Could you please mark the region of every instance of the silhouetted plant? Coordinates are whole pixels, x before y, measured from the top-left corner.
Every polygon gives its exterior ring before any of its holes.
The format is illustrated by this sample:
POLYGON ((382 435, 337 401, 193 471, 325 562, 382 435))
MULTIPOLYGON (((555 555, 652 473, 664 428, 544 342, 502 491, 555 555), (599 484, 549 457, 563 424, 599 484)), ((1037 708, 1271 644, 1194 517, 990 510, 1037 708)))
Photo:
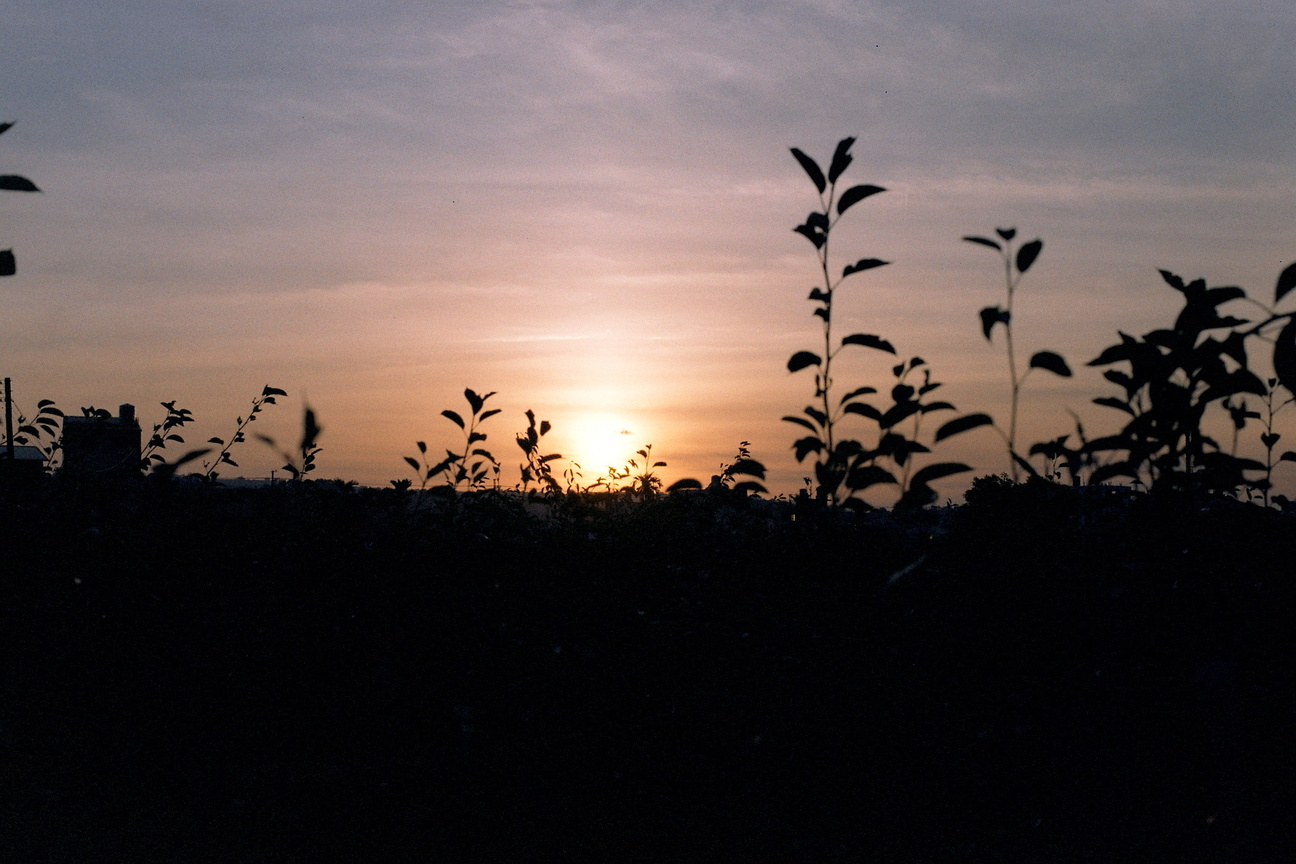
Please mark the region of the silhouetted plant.
MULTIPOLYGON (((880 410, 860 398, 878 392, 874 387, 857 387, 836 398, 832 366, 839 352, 852 345, 896 354, 893 344, 873 334, 853 333, 833 342, 834 300, 842 282, 852 275, 886 265, 881 259, 865 258, 845 266, 840 277, 834 278, 830 269, 829 249, 832 230, 851 206, 885 189, 869 184, 851 186, 838 197, 836 190, 838 180, 854 159, 849 152, 855 139, 851 137, 838 142, 827 176, 813 159, 795 147, 791 151, 817 189, 822 210, 811 212, 804 223, 793 229, 807 238, 816 249, 823 286, 811 289, 808 299, 817 305, 812 313, 822 321, 823 352, 797 351, 786 365, 791 373, 812 367, 816 369, 814 396, 818 403, 807 406, 801 416, 785 416, 783 420, 803 427, 812 433, 794 442, 793 449, 798 462, 815 455, 815 498, 831 506, 868 507, 858 495, 878 484, 901 484, 901 503, 904 507, 935 500, 930 481, 971 469, 960 463, 931 464, 910 475, 907 470, 911 454, 930 450, 898 430, 899 425, 916 414, 953 407, 947 403, 922 404, 921 396, 938 386, 925 381, 922 391, 903 382, 906 375, 923 363, 919 358, 894 368, 897 382, 891 389, 892 405, 880 410), (877 447, 868 450, 860 441, 838 435, 838 424, 851 414, 874 420, 880 429, 877 447), (889 459, 904 471, 904 484, 878 462, 889 459)), ((946 424, 937 434, 937 441, 992 421, 984 415, 971 415, 946 424)))
MULTIPOLYGON (((1272 479, 1274 469, 1276 465, 1274 454, 1275 447, 1281 439, 1281 434, 1275 431, 1274 424, 1276 414, 1284 408, 1296 401, 1296 397, 1291 396, 1276 402, 1278 382, 1277 377, 1271 377, 1266 380, 1266 391, 1263 397, 1265 412, 1262 416, 1257 412, 1251 412, 1264 423, 1264 431, 1260 436, 1260 440, 1266 452, 1263 478, 1254 483, 1255 488, 1260 492, 1264 506, 1268 507, 1271 503, 1272 479)), ((1277 462, 1286 461, 1296 462, 1296 452, 1286 450, 1278 458, 1277 462)))
MULTIPOLYGON (((176 401, 174 401, 158 403, 168 411, 162 422, 154 425, 149 439, 141 453, 141 469, 147 471, 157 464, 165 463, 166 459, 162 452, 166 448, 168 443, 184 443, 184 437, 176 431, 194 420, 190 409, 176 408, 176 401)), ((210 452, 208 448, 203 453, 210 452)))
POLYGON ((16 423, 17 427, 13 439, 16 445, 34 446, 41 450, 47 460, 46 465, 47 472, 53 468, 51 462, 60 448, 60 436, 63 413, 52 400, 42 399, 37 404, 37 412, 34 417, 28 418, 21 410, 17 411, 16 423))
POLYGON ((1088 445, 1090 452, 1124 452, 1124 457, 1095 469, 1091 479, 1095 483, 1120 476, 1146 483, 1151 490, 1229 492, 1249 484, 1244 471, 1265 469, 1264 464, 1226 452, 1203 429, 1205 414, 1213 403, 1223 405, 1247 392, 1264 398, 1267 387, 1249 368, 1244 332, 1236 328, 1249 322, 1219 313, 1219 305, 1246 297, 1238 287, 1209 288, 1201 278, 1188 284, 1175 274, 1161 270, 1164 281, 1184 297, 1184 305, 1172 328, 1152 330, 1139 339, 1119 331, 1120 343, 1107 348, 1088 365, 1097 366, 1128 363, 1128 372, 1110 369, 1103 376, 1123 389, 1122 397, 1099 397, 1093 402, 1125 413, 1130 419, 1118 434, 1093 440, 1088 445), (1229 331, 1221 340, 1210 333, 1218 331, 1229 331))
MULTIPOLYGON (((0 190, 26 192, 40 192, 39 188, 31 181, 25 177, 18 175, 9 174, 0 176, 0 190)), ((0 277, 14 275, 16 271, 16 261, 12 249, 0 250, 0 277)), ((0 135, 15 125, 10 122, 0 123, 0 135)))
POLYGON ((1019 371, 1014 345, 1013 311, 1015 295, 1022 276, 1027 272, 1042 251, 1043 242, 1038 238, 1023 244, 1014 251, 1013 241, 1016 236, 1016 228, 996 228, 997 240, 981 236, 964 236, 965 241, 992 248, 998 252, 1003 261, 1006 292, 1005 306, 985 306, 979 313, 983 335, 991 343, 995 325, 1002 324, 1005 331, 1005 342, 1010 384, 1010 417, 1007 431, 994 427, 1005 438, 1009 459, 1011 475, 1015 482, 1020 479, 1020 468, 1025 467, 1028 474, 1035 473, 1017 451, 1016 443, 1021 389, 1027 376, 1038 367, 1063 377, 1070 377, 1072 372, 1062 356, 1052 351, 1039 351, 1033 354, 1025 371, 1019 371))
MULTIPOLYGON (((317 442, 323 428, 318 424, 316 414, 308 405, 303 408, 303 432, 295 454, 280 450, 274 439, 269 436, 257 434, 257 439, 277 450, 286 460, 281 470, 288 472, 294 481, 306 480, 309 473, 316 468, 315 459, 322 450, 317 442)), ((334 481, 345 487, 345 481, 334 481)), ((278 395, 287 395, 280 391, 278 395)))
POLYGON ((718 480, 726 488, 743 494, 766 493, 767 489, 762 482, 766 476, 765 465, 751 456, 748 441, 741 441, 732 462, 723 465, 718 480))
POLYGON ((420 474, 420 491, 424 491, 436 476, 444 476, 446 485, 452 490, 485 488, 486 477, 492 474, 498 482, 499 463, 488 450, 474 445, 487 441, 487 435, 479 431, 480 423, 499 413, 500 409, 483 410, 485 403, 496 391, 481 396, 471 389, 465 389, 464 395, 472 411, 468 420, 454 410, 446 409, 440 413, 460 428, 464 435, 464 445, 462 454, 446 449, 447 457, 434 465, 427 461, 427 444, 422 441, 415 442, 424 461, 404 456, 405 461, 420 474))
POLYGON ((526 431, 517 435, 516 440, 526 459, 526 463, 520 466, 521 492, 528 493, 531 482, 535 482, 542 491, 552 496, 562 495, 563 487, 553 475, 551 463, 562 458, 561 454, 541 455, 540 439, 550 431, 552 425, 546 420, 541 420, 538 426, 533 411, 527 410, 528 427, 526 431))
POLYGON ((845 266, 840 277, 834 278, 830 271, 830 241, 833 228, 851 206, 885 190, 881 187, 869 184, 853 185, 838 197, 836 190, 838 180, 853 160, 850 149, 856 138, 848 137, 838 142, 827 176, 813 159, 797 148, 790 150, 817 188, 821 209, 810 213, 805 222, 793 229, 808 239, 816 249, 823 286, 813 288, 807 298, 817 305, 812 314, 821 319, 823 342, 822 353, 798 351, 788 360, 787 369, 794 373, 810 367, 815 367, 814 403, 804 409, 805 416, 785 416, 783 420, 806 428, 811 434, 796 441, 793 449, 799 463, 813 453, 817 499, 835 506, 865 488, 851 484, 851 468, 861 448, 857 441, 839 439, 836 428, 846 414, 860 412, 860 403, 851 401, 866 392, 877 392, 869 388, 857 388, 834 400, 832 364, 840 352, 851 344, 895 354, 895 348, 877 335, 859 333, 849 334, 834 345, 832 326, 835 294, 842 282, 850 276, 885 265, 889 262, 874 258, 864 258, 845 266))
MULTIPOLYGON (((265 406, 276 404, 276 396, 287 396, 286 391, 266 385, 260 395, 254 398, 249 412, 246 417, 236 417, 236 428, 232 437, 227 441, 219 437, 211 437, 207 443, 222 445, 216 456, 210 463, 204 463, 204 479, 213 483, 219 477, 218 468, 223 465, 238 467, 238 463, 233 460, 229 454, 233 446, 245 441, 245 430, 254 421, 265 406)), ((258 435, 258 438, 268 443, 273 443, 264 436, 258 435)))

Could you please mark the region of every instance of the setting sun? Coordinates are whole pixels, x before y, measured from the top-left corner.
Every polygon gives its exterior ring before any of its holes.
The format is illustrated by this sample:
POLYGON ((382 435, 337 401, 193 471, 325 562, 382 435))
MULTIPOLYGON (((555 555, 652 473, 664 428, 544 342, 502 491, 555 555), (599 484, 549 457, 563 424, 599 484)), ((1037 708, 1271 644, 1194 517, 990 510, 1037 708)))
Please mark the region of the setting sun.
POLYGON ((603 412, 578 415, 573 419, 571 432, 566 438, 563 454, 567 462, 579 464, 584 483, 591 483, 599 477, 607 475, 609 467, 621 470, 637 449, 643 446, 643 442, 639 442, 624 415, 603 412))

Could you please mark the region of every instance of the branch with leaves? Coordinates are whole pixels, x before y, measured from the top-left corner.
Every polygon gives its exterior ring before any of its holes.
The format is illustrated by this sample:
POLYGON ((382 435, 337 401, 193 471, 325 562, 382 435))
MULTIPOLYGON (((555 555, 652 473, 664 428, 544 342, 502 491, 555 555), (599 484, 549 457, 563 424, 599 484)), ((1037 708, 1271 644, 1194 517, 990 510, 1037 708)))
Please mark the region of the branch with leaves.
POLYGON ((1017 232, 1015 228, 996 228, 997 240, 981 236, 964 236, 965 241, 991 248, 998 252, 1003 261, 1006 292, 1005 306, 986 306, 979 311, 982 331, 987 341, 992 342, 993 329, 1000 324, 1004 326, 1007 359, 1010 383, 1010 417, 1007 431, 999 430, 1007 446, 1011 472, 1014 482, 1019 481, 1022 466, 1031 476, 1037 473, 1017 451, 1016 443, 1021 389, 1028 375, 1035 369, 1043 369, 1062 377, 1071 377, 1072 372, 1062 356, 1052 351, 1039 351, 1033 354, 1025 371, 1019 371, 1014 344, 1013 310, 1016 291, 1022 277, 1034 263, 1042 250, 1043 242, 1038 238, 1023 244, 1014 251, 1013 244, 1017 232))

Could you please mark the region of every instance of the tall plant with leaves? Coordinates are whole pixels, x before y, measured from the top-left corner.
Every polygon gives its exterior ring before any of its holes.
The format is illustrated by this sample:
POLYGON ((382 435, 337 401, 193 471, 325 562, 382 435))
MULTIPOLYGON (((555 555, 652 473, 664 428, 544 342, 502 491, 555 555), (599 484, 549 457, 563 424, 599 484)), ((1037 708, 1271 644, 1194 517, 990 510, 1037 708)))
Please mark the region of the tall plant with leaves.
POLYGON ((464 394, 471 412, 466 420, 459 412, 449 409, 443 410, 440 414, 459 427, 464 436, 463 450, 459 453, 447 448, 446 458, 434 464, 427 459, 428 445, 422 441, 415 442, 423 461, 409 456, 403 458, 420 476, 420 491, 425 490, 437 476, 442 476, 447 487, 453 491, 484 489, 488 475, 498 478, 500 464, 490 452, 479 445, 487 441, 487 435, 478 429, 486 419, 500 413, 500 409, 484 409, 485 403, 496 391, 481 395, 470 389, 465 389, 464 394))
MULTIPOLYGON (((218 469, 225 465, 239 467, 230 455, 231 449, 236 445, 245 441, 245 432, 248 426, 255 421, 265 406, 276 404, 276 397, 288 395, 284 390, 266 385, 259 396, 255 397, 247 415, 237 417, 235 432, 228 440, 218 437, 211 437, 207 443, 220 445, 220 449, 210 462, 204 462, 205 478, 208 482, 215 482, 219 475, 218 469)), ((265 436, 257 436, 263 440, 265 436)))
MULTIPOLYGON (((924 383, 916 387, 906 383, 906 376, 925 364, 919 357, 892 369, 897 381, 890 389, 891 405, 879 409, 863 398, 879 391, 872 386, 859 386, 839 395, 832 368, 840 353, 852 346, 896 354, 893 344, 875 334, 853 333, 834 339, 835 302, 842 283, 848 278, 889 263, 876 258, 862 258, 845 265, 837 277, 830 258, 831 233, 849 208, 885 189, 871 184, 851 185, 838 195, 838 182, 853 160, 849 151, 855 140, 852 136, 839 141, 826 176, 816 161, 795 147, 791 152, 815 185, 821 206, 794 229, 815 247, 821 283, 810 290, 808 298, 815 306, 812 314, 820 320, 823 344, 819 351, 796 351, 786 364, 790 373, 814 368, 814 401, 799 414, 782 418, 809 431, 792 446, 798 463, 813 455, 816 499, 831 506, 868 507, 859 496, 878 484, 898 484, 901 488, 901 506, 922 506, 936 498, 928 483, 971 468, 960 463, 936 463, 911 472, 911 455, 931 451, 916 440, 921 425, 920 414, 954 407, 944 402, 925 403, 922 398, 937 387, 924 369, 924 383), (878 425, 877 446, 867 447, 856 438, 841 435, 840 423, 849 415, 870 420, 878 425), (899 480, 882 462, 897 466, 904 477, 899 480), (903 428, 913 419, 913 438, 903 428)), ((971 415, 947 422, 936 434, 936 441, 991 422, 985 415, 971 415)))
MULTIPOLYGON (((0 175, 0 190, 24 192, 39 192, 40 190, 33 182, 24 176, 13 174, 0 175)), ((0 250, 0 277, 11 276, 16 273, 16 260, 12 249, 0 250)), ((0 134, 4 133, 15 124, 11 122, 0 123, 0 134)))
POLYGON ((983 307, 979 313, 983 336, 992 343, 994 327, 1003 324, 1010 386, 1010 416, 1007 430, 996 428, 1005 439, 1013 482, 1019 481, 1022 467, 1029 475, 1036 473, 1017 450, 1017 435, 1021 389, 1028 375, 1036 369, 1043 369, 1062 377, 1072 377, 1072 371, 1062 356, 1052 351, 1038 351, 1032 355, 1025 370, 1021 370, 1018 365, 1014 340, 1013 311, 1016 292, 1022 277, 1036 261, 1043 247, 1043 240, 1036 238, 1014 249, 1013 242, 1017 233, 1015 228, 996 228, 997 239, 976 235, 964 236, 965 241, 993 249, 1000 255, 1003 264, 1006 293, 1005 304, 983 307))
POLYGON ((542 493, 555 497, 562 494, 563 488, 553 474, 552 463, 563 458, 561 454, 542 454, 540 443, 542 438, 551 430, 551 424, 546 420, 541 420, 538 425, 533 411, 527 410, 525 414, 528 420, 528 428, 516 436, 516 442, 523 453, 526 463, 519 466, 521 482, 521 489, 524 494, 531 492, 530 485, 534 482, 542 493))
POLYGON ((821 209, 813 211, 794 229, 815 247, 821 284, 814 286, 807 297, 815 306, 812 314, 821 320, 822 349, 796 351, 786 364, 790 373, 814 368, 813 403, 804 409, 804 416, 785 416, 783 420, 803 427, 810 433, 793 444, 798 463, 813 454, 817 499, 831 505, 842 504, 861 487, 851 485, 850 468, 861 448, 858 442, 840 437, 838 426, 847 414, 861 413, 860 403, 853 400, 864 393, 876 391, 860 387, 838 396, 833 375, 833 365, 840 352, 853 345, 895 354, 894 346, 875 334, 853 333, 834 341, 833 323, 835 300, 842 282, 852 276, 890 263, 876 258, 862 258, 844 266, 840 276, 834 276, 830 256, 831 235, 838 222, 853 205, 886 190, 873 184, 854 184, 838 195, 837 184, 853 160, 850 150, 856 138, 850 136, 838 142, 826 175, 815 160, 796 147, 790 151, 817 189, 821 209))

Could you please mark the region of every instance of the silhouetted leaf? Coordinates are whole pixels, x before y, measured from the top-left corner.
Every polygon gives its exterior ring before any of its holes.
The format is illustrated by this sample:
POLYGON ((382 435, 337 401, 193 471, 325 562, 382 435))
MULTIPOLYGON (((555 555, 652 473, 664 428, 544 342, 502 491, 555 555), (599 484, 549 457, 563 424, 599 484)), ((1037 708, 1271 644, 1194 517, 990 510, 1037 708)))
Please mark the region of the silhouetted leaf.
POLYGON ((0 190, 28 192, 39 192, 40 190, 33 182, 26 178, 18 175, 0 175, 0 190))
POLYGON ((1181 292, 1185 292, 1185 285, 1182 279, 1175 274, 1163 269, 1158 271, 1162 277, 1164 281, 1172 287, 1181 292))
POLYGON ((287 396, 286 391, 266 385, 263 389, 262 394, 263 397, 268 396, 287 396))
POLYGON ((884 430, 891 428, 919 411, 921 407, 920 403, 914 402, 904 402, 893 406, 885 412, 878 421, 879 427, 884 430))
POLYGON ((403 457, 405 462, 411 466, 415 471, 420 470, 420 466, 419 462, 415 459, 411 457, 403 457))
POLYGON ((996 228, 996 233, 1005 241, 1011 241, 1016 235, 1016 228, 996 228))
POLYGON ((826 241, 826 234, 822 231, 816 229, 808 224, 802 224, 793 229, 795 233, 800 233, 812 242, 816 248, 821 248, 826 241))
POLYGON ((910 481, 911 485, 920 484, 927 484, 933 481, 957 474, 972 471, 972 467, 962 463, 949 462, 951 463, 938 463, 926 466, 918 470, 912 477, 910 481))
POLYGON ((864 386, 855 389, 842 396, 839 402, 843 404, 850 399, 863 395, 868 395, 878 393, 875 387, 864 386))
POLYGON ((1272 449, 1281 438, 1281 433, 1262 433, 1261 438, 1262 444, 1268 449, 1272 449))
POLYGON ((896 353, 894 347, 887 341, 875 335, 869 334, 852 334, 843 338, 841 343, 843 346, 848 345, 858 345, 894 354, 896 353))
POLYGON ((845 482, 848 488, 854 491, 862 491, 878 484, 897 484, 897 480, 891 473, 877 465, 865 465, 853 468, 847 472, 845 482))
POLYGON ((1290 451, 1284 451, 1279 458, 1279 461, 1285 461, 1296 462, 1296 452, 1290 451))
POLYGON ((989 415, 982 413, 974 413, 951 420, 941 426, 935 434, 934 441, 939 442, 947 438, 982 426, 993 425, 994 421, 989 415))
POLYGON ((1294 288, 1296 288, 1296 263, 1291 263, 1283 270, 1278 278, 1275 290, 1275 303, 1281 301, 1284 296, 1294 288))
POLYGON ((501 413, 502 409, 491 409, 480 414, 478 421, 479 422, 486 420, 486 419, 499 413, 501 413))
POLYGON ((449 419, 462 429, 465 428, 465 424, 461 416, 456 412, 449 409, 441 411, 441 415, 449 419))
POLYGON ((0 124, 0 134, 2 134, 15 124, 11 122, 5 122, 0 124))
POLYGON ((861 259, 854 264, 846 266, 843 271, 843 278, 851 275, 855 273, 887 265, 889 262, 879 259, 871 258, 869 259, 861 259))
POLYGON ((891 395, 892 401, 896 403, 906 402, 912 399, 916 391, 912 386, 904 384, 897 384, 892 388, 891 395))
POLYGON ((810 366, 816 366, 821 365, 822 361, 818 355, 808 351, 799 351, 790 358, 787 364, 788 371, 794 373, 810 366))
POLYGON ((843 214, 848 208, 870 196, 887 190, 882 187, 868 184, 854 186, 844 192, 838 200, 837 211, 839 215, 843 214))
POLYGON ((782 418, 783 421, 790 422, 804 427, 813 432, 817 432, 818 428, 809 421, 801 417, 788 415, 782 418))
POLYGON ((849 151, 855 140, 853 136, 842 139, 837 145, 829 168, 828 180, 834 184, 851 163, 853 159, 849 151))
POLYGON ((1042 240, 1037 239, 1024 244, 1018 249, 1016 257, 1016 267, 1019 273, 1023 273, 1027 271, 1037 258, 1042 248, 1042 240))
POLYGON ((6 250, 0 250, 0 277, 16 275, 16 260, 11 248, 6 250))
POLYGON ((687 490, 700 490, 704 488, 701 482, 693 478, 683 478, 673 483, 667 488, 667 492, 677 492, 687 490))
POLYGON ((991 335, 994 325, 998 323, 1009 324, 1010 320, 1010 313, 1006 310, 1002 309, 997 306, 989 306, 980 310, 979 314, 984 337, 989 341, 991 340, 991 335))
POLYGON ((828 417, 821 411, 812 406, 808 406, 804 409, 804 413, 819 423, 821 428, 828 426, 828 417))
POLYGON ((1002 252, 1002 246, 997 242, 988 238, 979 236, 964 236, 962 239, 967 242, 975 243, 989 247, 1002 252))
POLYGON ((1061 377, 1072 377, 1072 372, 1062 357, 1054 352, 1046 351, 1040 351, 1033 355, 1030 360, 1029 366, 1033 368, 1041 368, 1051 372, 1061 377))
POLYGON ((816 287, 811 290, 807 299, 826 303, 830 302, 831 298, 831 291, 826 292, 817 287, 816 287))
POLYGON ((464 395, 469 403, 474 415, 480 412, 485 400, 471 389, 465 389, 464 395))
POLYGON ((728 467, 731 474, 740 474, 749 475, 764 479, 766 470, 764 464, 754 459, 739 459, 728 467))
POLYGON ((800 164, 817 188, 818 192, 823 193, 827 187, 827 182, 821 169, 815 161, 798 148, 792 147, 791 152, 800 164))
POLYGON ((816 437, 806 437, 796 441, 793 447, 796 458, 798 462, 802 462, 808 454, 812 452, 818 453, 823 451, 824 445, 822 441, 816 437))
POLYGON ((1100 405, 1120 410, 1132 416, 1136 416, 1134 410, 1126 401, 1113 397, 1098 397, 1093 400, 1094 404, 1100 405))
POLYGON ((842 409, 844 413, 860 415, 876 421, 881 420, 882 416, 880 410, 873 406, 866 403, 858 402, 854 402, 846 404, 842 409))
POLYGON ((921 410, 924 415, 934 411, 949 410, 956 410, 955 406, 949 402, 941 401, 923 404, 921 410))

